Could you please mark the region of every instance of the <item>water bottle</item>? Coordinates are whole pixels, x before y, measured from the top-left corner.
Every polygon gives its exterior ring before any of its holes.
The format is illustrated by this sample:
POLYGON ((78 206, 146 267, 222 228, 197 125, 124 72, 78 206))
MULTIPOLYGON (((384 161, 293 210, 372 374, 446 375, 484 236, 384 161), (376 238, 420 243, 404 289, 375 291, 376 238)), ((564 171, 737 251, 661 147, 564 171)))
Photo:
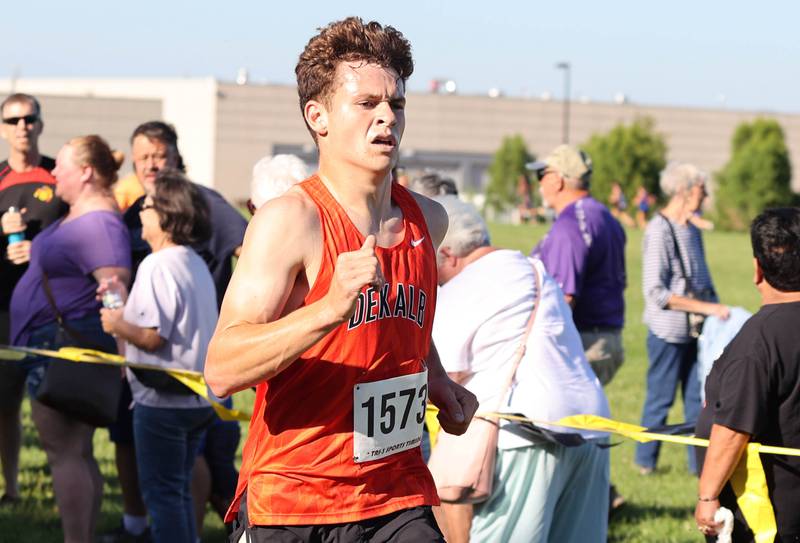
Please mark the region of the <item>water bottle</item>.
MULTIPOLYGON (((13 243, 18 243, 25 240, 25 234, 24 230, 19 232, 11 233, 7 235, 7 241, 8 245, 15 244, 13 243)), ((19 213, 14 206, 8 207, 8 213, 19 213)))
POLYGON ((117 309, 123 307, 124 303, 121 295, 119 291, 109 286, 105 291, 102 296, 102 303, 103 307, 110 309, 117 309))

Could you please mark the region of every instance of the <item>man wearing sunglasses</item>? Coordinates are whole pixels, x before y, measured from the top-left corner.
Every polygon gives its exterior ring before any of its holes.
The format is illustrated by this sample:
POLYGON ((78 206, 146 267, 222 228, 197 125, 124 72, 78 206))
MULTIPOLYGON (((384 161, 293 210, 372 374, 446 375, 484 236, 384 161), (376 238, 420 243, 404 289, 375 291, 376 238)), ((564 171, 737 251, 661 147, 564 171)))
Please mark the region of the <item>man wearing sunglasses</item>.
POLYGON ((529 164, 528 168, 536 173, 539 181, 539 189, 545 205, 554 209, 558 217, 548 233, 532 251, 532 256, 542 259, 548 272, 556 278, 573 310, 574 321, 581 334, 587 357, 603 385, 609 383, 622 362, 621 332, 624 322, 624 291, 626 284, 624 249, 626 238, 624 231, 605 206, 590 196, 592 162, 587 154, 567 145, 561 145, 542 161, 529 164))
MULTIPOLYGON (((624 361, 624 354, 621 335, 624 322, 624 290, 626 286, 626 275, 624 255, 626 236, 622 227, 605 206, 590 196, 592 165, 590 157, 584 152, 567 145, 560 145, 543 160, 528 164, 528 169, 536 173, 539 183, 539 190, 545 205, 555 210, 557 217, 551 229, 533 250, 531 256, 541 259, 547 270, 558 282, 573 310, 573 319, 580 334, 586 357, 603 386, 609 383, 624 361)), ((622 505, 624 500, 612 486, 610 490, 610 512, 622 505)))
MULTIPOLYGON (((19 93, 8 96, 0 105, 1 120, 0 135, 9 145, 9 158, 0 163, 0 213, 3 233, 0 242, 0 344, 7 344, 9 331, 9 301, 14 287, 27 268, 30 252, 30 243, 34 236, 65 213, 67 208, 61 200, 55 196, 55 180, 51 174, 55 164, 53 159, 39 154, 38 140, 43 128, 40 105, 34 96, 19 93)), ((17 480, 21 433, 20 412, 25 376, 13 362, 0 362, 0 462, 5 483, 5 492, 0 499, 0 507, 16 502, 19 498, 17 480)))

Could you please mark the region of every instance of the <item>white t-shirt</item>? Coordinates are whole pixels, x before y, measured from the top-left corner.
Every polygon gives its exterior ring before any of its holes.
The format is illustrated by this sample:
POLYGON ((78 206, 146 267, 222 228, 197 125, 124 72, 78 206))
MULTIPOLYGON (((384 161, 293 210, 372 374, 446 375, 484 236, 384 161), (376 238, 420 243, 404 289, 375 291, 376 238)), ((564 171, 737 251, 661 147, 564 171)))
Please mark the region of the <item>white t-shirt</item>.
MULTIPOLYGON (((518 251, 495 250, 471 263, 439 290, 433 329, 433 338, 445 370, 449 372, 468 372, 473 374, 464 385, 477 396, 483 410, 496 410, 509 413, 523 413, 526 417, 542 421, 553 421, 574 414, 592 414, 609 417, 609 407, 601 385, 586 359, 580 337, 574 324, 571 311, 554 279, 546 273, 540 261, 530 260, 518 251), (541 304, 509 395, 502 400, 499 396, 510 371, 515 352, 523 335, 532 310, 537 287, 531 263, 536 263, 543 285, 541 304)), ((530 442, 507 432, 500 431, 499 448, 529 446, 530 442)), ((603 437, 604 433, 579 431, 586 438, 603 437)), ((554 431, 569 432, 573 430, 551 426, 554 431)))
MULTIPOLYGON (((213 334, 218 316, 216 292, 212 277, 205 263, 190 247, 177 246, 164 249, 149 255, 141 262, 123 314, 125 320, 140 327, 156 329, 165 342, 161 348, 150 354, 129 343, 126 344, 126 358, 132 361, 203 372, 208 344, 213 334)), ((131 370, 127 371, 135 403, 152 407, 184 408, 207 407, 209 403, 197 395, 181 395, 156 391, 141 384, 131 370)))

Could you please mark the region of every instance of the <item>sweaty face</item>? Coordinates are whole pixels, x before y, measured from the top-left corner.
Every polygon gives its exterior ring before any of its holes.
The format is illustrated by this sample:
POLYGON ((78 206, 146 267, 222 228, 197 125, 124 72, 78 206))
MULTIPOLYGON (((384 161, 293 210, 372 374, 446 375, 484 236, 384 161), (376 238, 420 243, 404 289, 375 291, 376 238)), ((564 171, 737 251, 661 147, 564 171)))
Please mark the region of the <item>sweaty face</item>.
POLYGON ((85 168, 75 163, 74 156, 74 149, 68 144, 63 146, 57 155, 56 160, 56 166, 52 173, 56 180, 56 188, 55 193, 67 203, 71 204, 75 202, 79 196, 82 190, 84 182, 90 178, 85 168))
POLYGON ((138 179, 148 194, 152 194, 154 190, 154 184, 157 173, 166 167, 175 167, 174 153, 171 153, 168 145, 158 140, 152 140, 143 135, 139 135, 134 138, 132 145, 132 158, 134 165, 134 170, 138 179))
POLYGON ((320 140, 320 149, 334 154, 337 158, 359 168, 374 172, 388 171, 396 164, 401 140, 405 125, 405 105, 404 84, 393 69, 359 62, 342 62, 337 68, 337 86, 326 107, 327 135, 320 140))
POLYGON ((41 119, 39 119, 34 106, 26 101, 6 104, 2 111, 2 118, 3 122, 0 126, 0 134, 8 143, 13 150, 24 153, 36 147, 43 127, 41 119), (28 124, 23 117, 37 116, 37 121, 28 124), (8 124, 4 121, 11 119, 20 119, 16 124, 8 124))

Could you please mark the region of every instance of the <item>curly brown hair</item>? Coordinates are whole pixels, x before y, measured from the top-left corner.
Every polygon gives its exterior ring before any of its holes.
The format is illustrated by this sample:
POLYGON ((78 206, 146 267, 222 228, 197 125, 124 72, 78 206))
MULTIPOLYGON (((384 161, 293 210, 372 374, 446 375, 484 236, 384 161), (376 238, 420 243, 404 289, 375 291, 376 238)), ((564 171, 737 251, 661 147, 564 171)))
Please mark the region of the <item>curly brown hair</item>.
MULTIPOLYGON (((350 17, 343 20, 331 23, 323 28, 319 29, 319 33, 310 39, 300 57, 295 69, 301 114, 309 100, 319 100, 327 104, 335 88, 336 69, 341 62, 361 61, 393 69, 404 83, 411 75, 414 68, 410 44, 401 33, 391 26, 384 26, 374 21, 366 23, 359 17, 350 17)), ((307 125, 312 136, 316 142, 316 133, 307 125)))

